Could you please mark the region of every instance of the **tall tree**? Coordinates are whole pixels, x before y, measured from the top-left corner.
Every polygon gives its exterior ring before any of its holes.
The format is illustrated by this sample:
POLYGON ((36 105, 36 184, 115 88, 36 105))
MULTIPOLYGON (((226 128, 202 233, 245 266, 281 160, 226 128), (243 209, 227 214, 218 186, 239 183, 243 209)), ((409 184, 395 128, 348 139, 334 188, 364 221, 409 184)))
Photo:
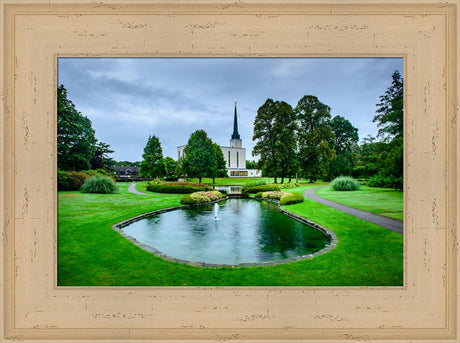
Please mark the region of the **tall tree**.
POLYGON ((203 177, 212 177, 215 163, 215 157, 216 155, 212 140, 208 138, 207 133, 203 130, 197 130, 191 134, 191 135, 184 150, 185 154, 185 158, 181 159, 183 172, 189 177, 198 177, 200 184, 203 177))
POLYGON ((277 168, 276 153, 277 134, 274 129, 275 123, 275 115, 277 104, 273 100, 269 98, 265 102, 257 111, 257 115, 254 124, 254 128, 253 139, 256 143, 253 149, 252 155, 259 155, 259 165, 267 175, 275 177, 275 184, 277 181, 276 177, 278 170, 277 168))
POLYGON ((403 80, 398 70, 396 70, 392 75, 392 84, 386 91, 384 95, 380 96, 380 103, 376 105, 378 108, 372 122, 377 122, 377 126, 380 127, 378 134, 388 140, 389 139, 402 138, 403 136, 403 80))
POLYGON ((356 147, 359 140, 358 131, 348 120, 340 116, 336 116, 331 120, 330 125, 335 137, 335 143, 334 147, 336 152, 336 158, 330 162, 329 177, 331 179, 337 176, 344 175, 352 176, 354 161, 353 149, 356 147))
POLYGON ((384 95, 380 96, 380 103, 376 105, 378 108, 372 121, 377 122, 377 126, 380 127, 378 135, 384 137, 384 141, 388 142, 388 154, 382 169, 379 174, 382 176, 390 176, 396 179, 395 188, 402 189, 403 171, 403 123, 404 121, 403 80, 397 69, 392 75, 392 84, 387 90, 384 95))
POLYGON ((88 170, 91 166, 90 161, 94 156, 96 149, 96 144, 97 140, 95 136, 95 131, 92 127, 91 121, 80 113, 76 108, 72 101, 67 98, 67 91, 62 84, 57 88, 57 147, 58 169, 65 170, 88 170))
POLYGON ((294 170, 296 162, 295 154, 296 144, 295 132, 297 127, 295 114, 291 106, 285 102, 281 101, 274 101, 268 98, 265 103, 258 109, 256 118, 254 124, 254 132, 253 139, 256 143, 253 151, 253 155, 260 155, 259 164, 267 174, 275 178, 275 184, 277 181, 277 176, 281 176, 281 182, 284 182, 284 177, 288 176, 290 178, 294 170))
POLYGON ((281 183, 283 183, 286 176, 289 176, 289 183, 297 165, 296 152, 296 131, 297 129, 296 116, 291 106, 284 101, 278 102, 277 100, 275 109, 274 128, 278 138, 275 145, 275 155, 277 162, 278 168, 281 178, 281 183))
POLYGON ((215 183, 215 178, 218 177, 228 177, 225 159, 222 150, 218 144, 213 142, 213 146, 215 151, 214 162, 211 173, 211 176, 213 180, 213 183, 215 183))
POLYGON ((101 168, 106 170, 110 170, 115 164, 116 163, 112 158, 108 157, 108 154, 110 154, 114 152, 114 151, 110 149, 110 145, 107 144, 102 142, 97 142, 96 146, 96 150, 94 156, 90 162, 91 166, 91 169, 99 169, 101 168))
POLYGON ((148 140, 145 147, 144 146, 143 160, 140 165, 139 176, 144 177, 151 178, 164 176, 164 167, 162 149, 159 138, 155 136, 149 136, 148 140))
POLYGON ((334 147, 335 143, 334 136, 330 124, 330 107, 320 102, 316 96, 305 95, 298 103, 295 109, 299 125, 298 137, 299 163, 305 175, 313 182, 325 174, 330 161, 335 158, 335 151, 334 147))
POLYGON ((162 162, 164 166, 163 168, 164 170, 164 174, 166 178, 173 179, 176 177, 177 162, 172 158, 168 156, 165 158, 164 158, 162 162))

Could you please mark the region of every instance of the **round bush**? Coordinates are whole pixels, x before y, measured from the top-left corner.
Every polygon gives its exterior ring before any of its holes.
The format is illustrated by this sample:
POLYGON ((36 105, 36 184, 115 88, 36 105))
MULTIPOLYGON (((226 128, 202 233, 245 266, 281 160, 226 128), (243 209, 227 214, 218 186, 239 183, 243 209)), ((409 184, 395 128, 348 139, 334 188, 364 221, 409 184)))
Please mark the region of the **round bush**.
POLYGON ((278 185, 274 184, 268 184, 264 185, 254 186, 248 188, 244 190, 242 190, 242 193, 251 194, 253 194, 261 192, 275 191, 279 191, 280 189, 278 185))
POLYGON ((358 190, 359 186, 358 182, 351 177, 347 176, 341 176, 336 178, 331 182, 330 187, 337 191, 351 191, 358 190))
POLYGON ((218 191, 199 191, 201 192, 196 192, 189 194, 184 195, 181 199, 181 203, 185 205, 194 204, 201 204, 210 202, 218 200, 224 198, 223 194, 218 191))
POLYGON ((118 191, 118 188, 115 183, 111 178, 106 176, 94 175, 86 180, 80 190, 85 193, 98 193, 103 194, 114 193, 118 191))
POLYGON ((299 203, 304 201, 304 197, 300 194, 296 193, 292 193, 284 192, 280 199, 280 205, 287 205, 299 203))

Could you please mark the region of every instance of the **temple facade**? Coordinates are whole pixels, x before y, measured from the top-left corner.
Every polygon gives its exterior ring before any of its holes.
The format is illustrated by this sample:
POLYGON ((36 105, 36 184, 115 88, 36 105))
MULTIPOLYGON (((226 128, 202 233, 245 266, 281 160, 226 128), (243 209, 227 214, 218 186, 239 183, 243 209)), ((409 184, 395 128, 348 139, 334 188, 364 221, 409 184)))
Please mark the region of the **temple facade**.
MULTIPOLYGON (((224 156, 226 162, 228 175, 230 177, 261 177, 262 175, 260 170, 246 168, 246 149, 242 145, 242 140, 238 132, 237 111, 236 103, 235 101, 234 118, 233 129, 233 133, 229 142, 229 146, 220 146, 224 156)), ((181 146, 177 147, 178 157, 178 161, 184 156, 184 152, 186 145, 181 146)))

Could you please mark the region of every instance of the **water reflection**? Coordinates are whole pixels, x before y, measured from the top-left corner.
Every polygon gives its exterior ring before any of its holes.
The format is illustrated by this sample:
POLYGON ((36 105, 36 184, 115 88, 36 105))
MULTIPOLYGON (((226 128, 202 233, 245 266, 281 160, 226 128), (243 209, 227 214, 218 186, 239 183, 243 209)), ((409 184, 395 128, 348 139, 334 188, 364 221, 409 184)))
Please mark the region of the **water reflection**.
POLYGON ((237 198, 233 198, 219 203, 219 221, 214 220, 214 206, 210 205, 182 209, 158 214, 131 224, 123 228, 126 233, 141 242, 154 247, 172 257, 193 261, 221 264, 235 264, 247 262, 263 262, 289 258, 312 253, 322 249, 328 242, 328 238, 322 233, 281 213, 275 204, 269 202, 237 198))

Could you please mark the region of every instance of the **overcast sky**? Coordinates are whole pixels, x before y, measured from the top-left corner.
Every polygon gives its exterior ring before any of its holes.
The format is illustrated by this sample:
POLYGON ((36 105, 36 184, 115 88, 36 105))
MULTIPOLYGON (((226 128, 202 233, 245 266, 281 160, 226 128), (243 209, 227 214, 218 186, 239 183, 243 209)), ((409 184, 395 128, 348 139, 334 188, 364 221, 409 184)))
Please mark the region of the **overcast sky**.
POLYGON ((58 58, 58 83, 64 85, 68 92, 68 97, 80 112, 91 120, 98 140, 110 145, 115 152, 110 156, 117 160, 140 161, 149 135, 155 135, 160 139, 164 155, 177 159, 177 146, 185 145, 191 133, 198 129, 204 129, 212 140, 220 145, 228 146, 233 129, 234 102, 237 101, 239 131, 248 159, 252 159, 253 137, 253 124, 259 107, 270 97, 274 100, 285 101, 294 107, 304 95, 313 95, 332 108, 332 117, 339 115, 345 117, 358 129, 360 140, 368 135, 376 136, 378 128, 372 121, 379 98, 391 84, 391 76, 396 69, 403 75, 403 58, 58 58))

